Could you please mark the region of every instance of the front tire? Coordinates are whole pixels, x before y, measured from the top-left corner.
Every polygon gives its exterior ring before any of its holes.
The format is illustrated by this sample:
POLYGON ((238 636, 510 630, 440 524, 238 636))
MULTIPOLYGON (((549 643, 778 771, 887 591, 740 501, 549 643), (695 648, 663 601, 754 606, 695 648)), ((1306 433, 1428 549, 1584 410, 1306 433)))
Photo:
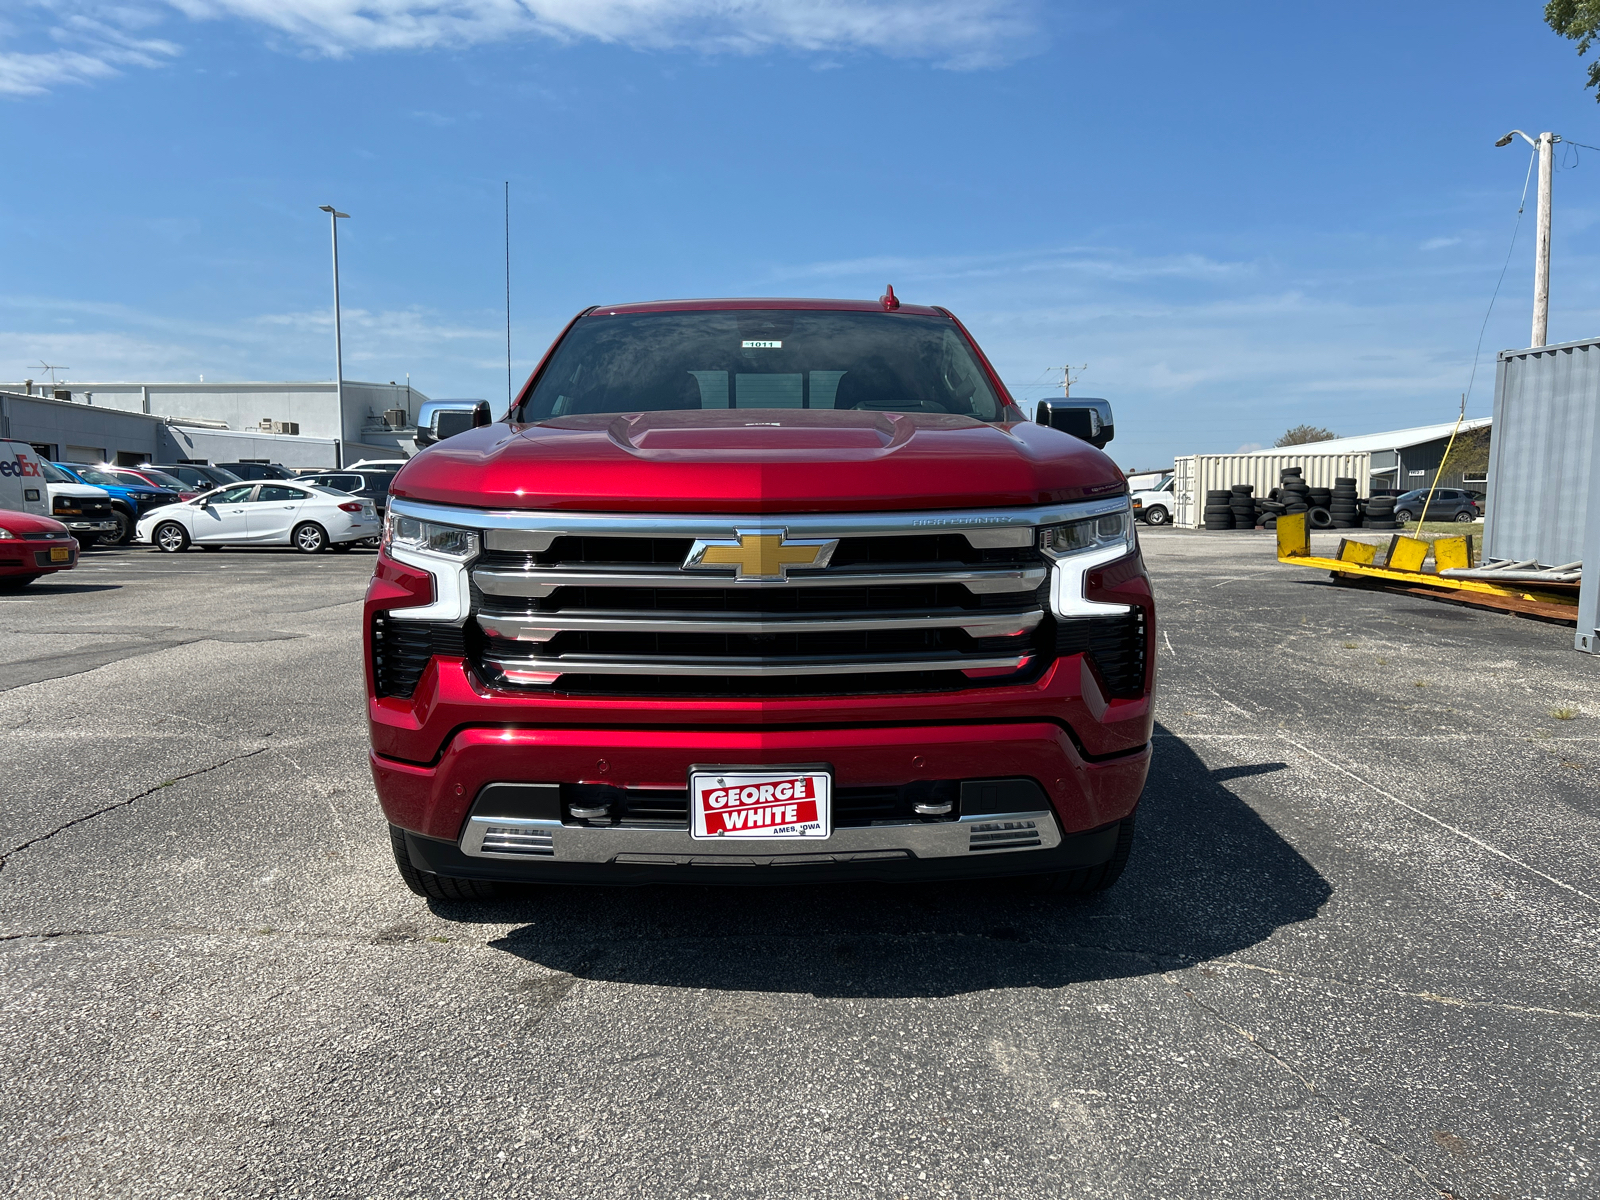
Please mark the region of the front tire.
POLYGON ((133 541, 136 531, 136 522, 131 516, 119 510, 114 509, 112 516, 117 524, 117 530, 108 540, 117 545, 126 545, 133 541))
POLYGON ((1170 516, 1165 508, 1157 506, 1146 510, 1144 514, 1145 522, 1151 526, 1161 526, 1167 524, 1170 516))
POLYGON ((1400 524, 1408 524, 1412 522, 1416 519, 1409 510, 1400 509, 1395 511, 1393 519, 1400 524))
POLYGON ((158 550, 168 553, 176 553, 184 550, 190 545, 190 539, 186 530, 176 522, 168 521, 159 525, 152 534, 152 543, 158 550))
POLYGON ((484 881, 452 878, 421 870, 412 864, 406 844, 404 831, 390 824, 389 829, 393 855, 401 878, 413 893, 429 899, 467 901, 487 900, 495 897, 499 889, 495 883, 484 881))
POLYGON ((1117 843, 1111 857, 1104 863, 1075 870, 1026 877, 1026 890, 1039 895, 1067 896, 1087 895, 1107 890, 1117 882, 1124 870, 1131 854, 1137 812, 1119 822, 1117 843))
POLYGON ((327 548, 329 541, 326 531, 316 522, 305 522, 295 527, 292 536, 292 543, 299 552, 310 554, 319 554, 327 548))

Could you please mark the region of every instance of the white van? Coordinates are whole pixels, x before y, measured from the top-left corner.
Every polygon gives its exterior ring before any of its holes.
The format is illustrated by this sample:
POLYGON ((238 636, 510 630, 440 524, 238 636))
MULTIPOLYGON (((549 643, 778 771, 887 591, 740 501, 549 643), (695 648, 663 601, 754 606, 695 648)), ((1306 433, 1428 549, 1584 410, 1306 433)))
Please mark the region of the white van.
POLYGON ((40 516, 50 516, 51 505, 41 458, 29 444, 7 440, 0 442, 0 510, 21 511, 40 516))
POLYGON ((114 540, 119 530, 119 524, 115 518, 109 492, 103 488, 79 483, 48 461, 40 460, 39 466, 49 497, 49 515, 66 526, 84 549, 90 548, 102 538, 114 540))

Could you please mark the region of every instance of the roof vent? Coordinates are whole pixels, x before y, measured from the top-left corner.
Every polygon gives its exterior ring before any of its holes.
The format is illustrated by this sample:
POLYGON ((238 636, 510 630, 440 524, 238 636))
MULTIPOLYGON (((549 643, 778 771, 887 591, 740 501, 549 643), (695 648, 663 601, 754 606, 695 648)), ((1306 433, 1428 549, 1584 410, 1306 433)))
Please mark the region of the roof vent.
POLYGON ((890 311, 896 310, 900 307, 900 303, 894 292, 893 285, 886 285, 886 293, 879 298, 880 303, 885 310, 890 311))

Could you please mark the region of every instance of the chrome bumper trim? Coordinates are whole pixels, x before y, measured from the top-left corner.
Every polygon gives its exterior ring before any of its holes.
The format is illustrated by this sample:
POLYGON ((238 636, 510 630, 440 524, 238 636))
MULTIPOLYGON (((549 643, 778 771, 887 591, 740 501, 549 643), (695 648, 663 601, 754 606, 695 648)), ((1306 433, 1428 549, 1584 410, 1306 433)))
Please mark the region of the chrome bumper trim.
POLYGON ((844 656, 829 658, 776 657, 772 658, 590 655, 565 655, 536 658, 499 659, 489 654, 484 663, 501 671, 509 683, 548 684, 563 674, 579 674, 737 677, 775 677, 847 674, 875 674, 936 670, 1018 670, 1032 658, 1031 652, 998 656, 965 655, 952 652, 890 658, 844 656))
POLYGON ((1046 580, 1046 566, 992 570, 971 569, 938 571, 875 572, 847 572, 823 571, 813 575, 795 573, 782 580, 740 580, 732 574, 691 574, 674 567, 656 570, 604 571, 552 568, 522 570, 479 566, 472 571, 473 580, 485 595, 543 599, 560 587, 707 589, 721 587, 758 590, 765 589, 784 591, 798 587, 849 587, 945 584, 959 584, 975 595, 1031 591, 1046 580))
POLYGON ((470 817, 459 843, 462 853, 472 857, 508 860, 665 865, 782 866, 906 857, 922 859, 962 857, 1058 847, 1063 839, 1053 813, 1042 811, 965 817, 955 821, 835 828, 825 842, 771 841, 732 839, 696 840, 685 830, 570 825, 555 821, 475 815, 470 817))
POLYGON ((630 632, 764 635, 794 633, 960 628, 973 637, 1012 637, 1035 629, 1044 617, 1040 610, 1012 614, 978 613, 963 610, 925 615, 830 614, 812 617, 790 618, 758 613, 710 613, 643 611, 632 613, 547 613, 507 616, 478 612, 477 623, 490 638, 543 644, 563 632, 630 632))

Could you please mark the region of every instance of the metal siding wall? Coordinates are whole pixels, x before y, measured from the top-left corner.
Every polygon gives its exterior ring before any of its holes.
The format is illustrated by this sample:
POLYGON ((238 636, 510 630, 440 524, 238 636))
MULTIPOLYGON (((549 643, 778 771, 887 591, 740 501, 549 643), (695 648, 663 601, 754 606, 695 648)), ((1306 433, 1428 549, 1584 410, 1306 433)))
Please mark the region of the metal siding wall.
POLYGON ((1582 559, 1592 476, 1597 410, 1600 406, 1600 340, 1549 348, 1502 353, 1498 363, 1484 549, 1485 558, 1534 559, 1549 566, 1582 559))
POLYGON ((1174 524, 1185 527, 1193 527, 1200 521, 1200 510, 1194 494, 1194 476, 1196 455, 1175 458, 1174 511, 1173 518, 1174 524))
POLYGON ((1285 451, 1280 453, 1259 454, 1196 455, 1175 459, 1179 480, 1177 490, 1188 489, 1190 500, 1187 505, 1179 498, 1175 524, 1193 528, 1202 525, 1205 493, 1210 490, 1227 490, 1234 484, 1253 484, 1256 498, 1266 498, 1271 490, 1278 487, 1282 468, 1299 466, 1309 486, 1331 488, 1337 477, 1355 478, 1359 495, 1365 495, 1368 489, 1370 454, 1308 454, 1285 451))

